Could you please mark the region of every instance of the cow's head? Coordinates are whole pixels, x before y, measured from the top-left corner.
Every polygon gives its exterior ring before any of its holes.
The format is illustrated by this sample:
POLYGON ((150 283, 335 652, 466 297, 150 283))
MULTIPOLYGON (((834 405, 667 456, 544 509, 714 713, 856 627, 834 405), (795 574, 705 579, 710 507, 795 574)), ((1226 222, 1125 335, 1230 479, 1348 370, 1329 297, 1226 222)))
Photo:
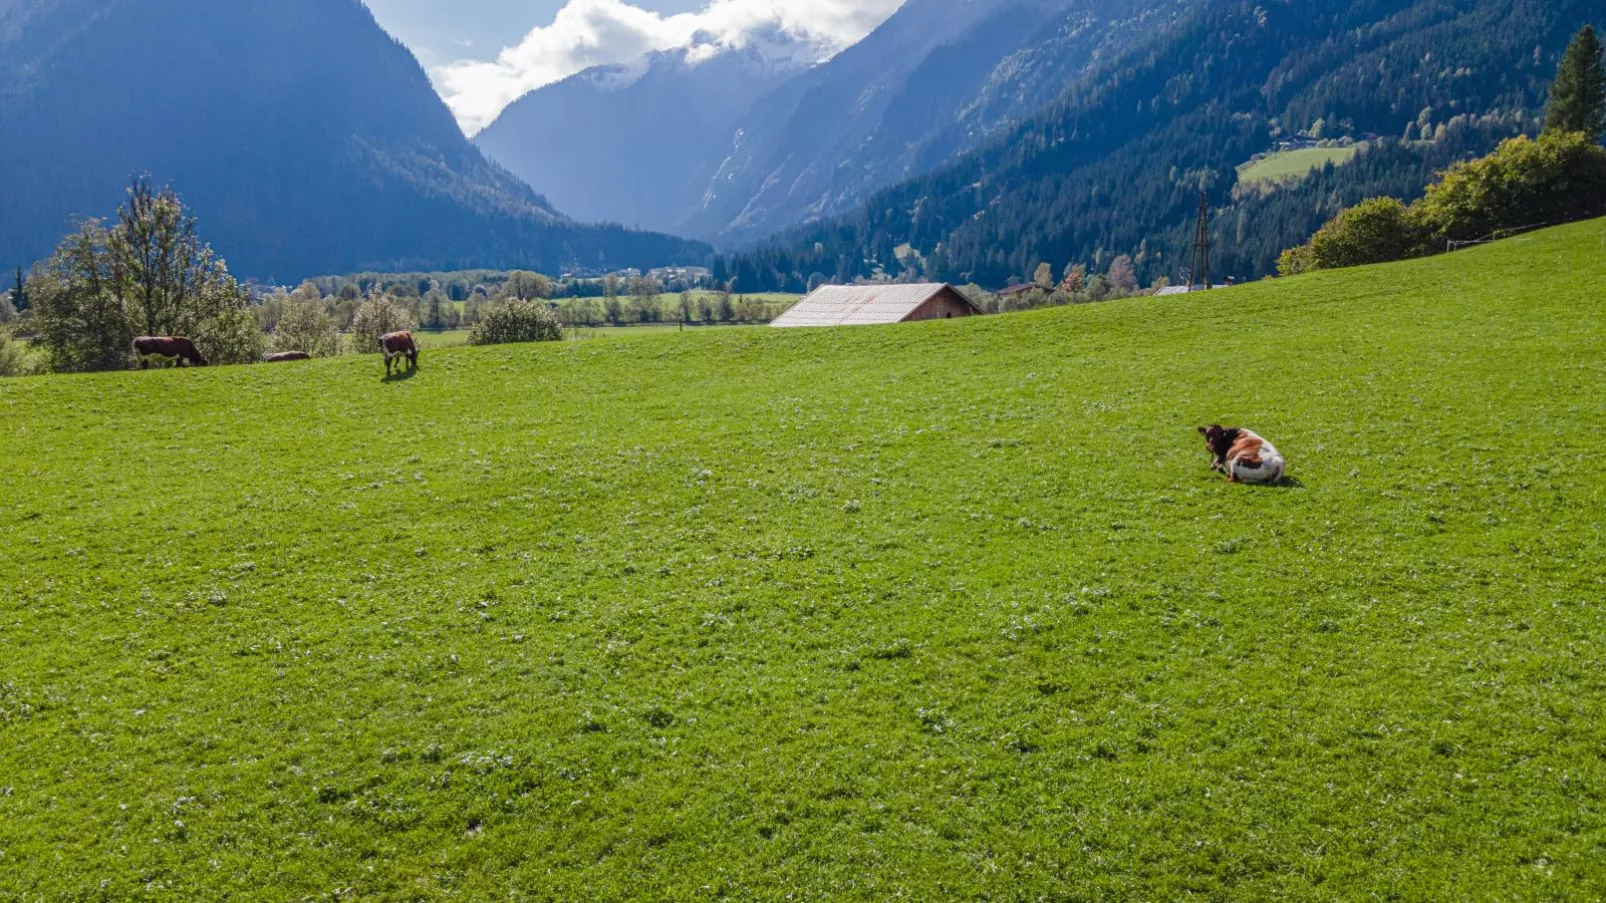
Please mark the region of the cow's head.
POLYGON ((1226 459, 1227 455, 1238 438, 1240 430, 1236 428, 1226 428, 1219 425, 1200 426, 1197 431, 1204 437, 1206 449, 1214 455, 1218 462, 1226 459))

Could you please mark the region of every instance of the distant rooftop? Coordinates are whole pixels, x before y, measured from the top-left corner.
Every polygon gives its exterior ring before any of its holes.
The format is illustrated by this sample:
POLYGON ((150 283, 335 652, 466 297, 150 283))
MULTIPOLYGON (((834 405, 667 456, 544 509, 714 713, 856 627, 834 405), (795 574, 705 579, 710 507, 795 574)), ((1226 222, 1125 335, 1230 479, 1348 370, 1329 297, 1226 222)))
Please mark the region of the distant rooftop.
POLYGON ((783 328, 888 324, 914 320, 977 315, 983 313, 974 303, 946 283, 924 284, 885 284, 846 286, 824 286, 810 294, 773 322, 773 326, 783 328))

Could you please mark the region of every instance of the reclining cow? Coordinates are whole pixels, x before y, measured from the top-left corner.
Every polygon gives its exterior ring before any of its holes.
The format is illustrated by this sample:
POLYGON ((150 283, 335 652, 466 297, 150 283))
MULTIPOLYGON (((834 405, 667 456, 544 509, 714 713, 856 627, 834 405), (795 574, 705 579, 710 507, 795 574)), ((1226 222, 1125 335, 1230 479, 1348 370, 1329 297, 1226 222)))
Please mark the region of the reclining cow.
POLYGON ((153 365, 162 367, 171 366, 181 367, 186 363, 195 366, 205 366, 209 364, 191 339, 183 337, 145 337, 135 338, 133 348, 139 368, 143 371, 153 365))
POLYGON ((385 358, 387 379, 391 374, 393 362, 401 357, 407 359, 410 369, 416 370, 418 366, 419 351, 416 342, 410 332, 403 331, 388 334, 380 338, 380 342, 385 358))
POLYGON ((278 363, 311 360, 311 354, 301 351, 290 351, 286 352, 271 353, 264 356, 263 361, 266 363, 278 363))
POLYGON ((1250 430, 1214 425, 1197 429, 1205 438, 1206 447, 1215 457, 1211 468, 1225 474, 1231 482, 1251 484, 1271 484, 1283 479, 1286 467, 1285 460, 1273 445, 1250 430))

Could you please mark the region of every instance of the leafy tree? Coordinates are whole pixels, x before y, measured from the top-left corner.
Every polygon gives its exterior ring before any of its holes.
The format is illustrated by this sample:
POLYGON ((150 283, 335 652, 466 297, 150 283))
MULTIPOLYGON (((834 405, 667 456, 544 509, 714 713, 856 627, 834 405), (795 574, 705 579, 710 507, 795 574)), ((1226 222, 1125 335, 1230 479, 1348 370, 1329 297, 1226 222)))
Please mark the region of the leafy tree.
POLYGON ((117 226, 107 234, 109 287, 122 299, 135 330, 149 336, 190 335, 201 331, 204 323, 240 305, 241 292, 222 262, 197 236, 195 218, 171 188, 155 189, 146 177, 135 178, 117 215, 117 226))
POLYGON ((1135 271, 1132 258, 1128 255, 1123 254, 1116 257, 1112 262, 1106 277, 1108 283, 1114 290, 1126 294, 1134 293, 1138 287, 1138 282, 1135 271))
POLYGON ((1311 270, 1349 267, 1404 259, 1426 253, 1427 230, 1419 215, 1394 198, 1375 198, 1342 212, 1319 230, 1306 245, 1286 253, 1280 261, 1280 271, 1286 276, 1311 270))
POLYGON ((38 269, 32 288, 39 342, 49 356, 51 368, 59 372, 89 372, 124 368, 129 364, 133 334, 121 297, 111 288, 109 234, 99 221, 91 220, 63 240, 51 258, 38 269))
POLYGON ((1414 207, 1436 242, 1481 240, 1502 231, 1537 225, 1549 225, 1606 215, 1606 152, 1596 140, 1578 132, 1554 132, 1533 140, 1523 135, 1504 142, 1492 155, 1451 167, 1414 207))
POLYGON ((340 349, 340 337, 336 326, 315 286, 308 284, 299 288, 286 299, 271 340, 272 350, 276 352, 303 351, 315 357, 329 357, 337 355, 340 349))
POLYGON ((1453 165, 1410 207, 1390 198, 1374 198, 1345 211, 1323 226, 1307 244, 1284 252, 1278 264, 1284 276, 1311 270, 1383 262, 1439 252, 1450 242, 1482 240, 1527 227, 1556 224, 1606 215, 1606 149, 1580 132, 1550 132, 1535 140, 1522 135, 1502 142, 1496 151, 1481 158, 1453 165))
POLYGON ((660 300, 661 287, 657 281, 649 277, 638 277, 630 280, 629 286, 632 303, 632 312, 639 322, 648 323, 662 318, 662 308, 660 300))
POLYGON ((208 348, 210 337, 231 336, 239 321, 234 312, 248 312, 246 297, 220 260, 197 237, 194 218, 171 189, 154 190, 145 178, 135 180, 112 228, 91 219, 67 237, 29 285, 30 305, 35 309, 41 344, 49 354, 53 370, 80 371, 118 369, 128 365, 135 335, 185 335, 196 339, 208 357, 231 360, 229 349, 208 348), (213 321, 228 314, 229 321, 214 329, 213 321))
POLYGON ((352 323, 351 330, 355 350, 362 354, 375 354, 381 351, 380 340, 385 334, 416 329, 416 325, 409 313, 390 296, 376 292, 368 297, 357 311, 352 323))
POLYGON ((1037 266, 1032 280, 1035 285, 1045 290, 1050 290, 1054 287, 1053 268, 1049 263, 1043 262, 1037 266))
POLYGON ((553 294, 553 285, 547 277, 539 273, 528 271, 513 270, 509 272, 502 288, 502 297, 526 301, 551 298, 553 294))
POLYGON ((1557 76, 1551 87, 1544 129, 1545 134, 1576 132, 1582 133, 1598 144, 1606 130, 1606 65, 1603 61, 1603 48, 1594 28, 1586 25, 1571 42, 1559 66, 1557 76))
POLYGON ((212 364, 226 365, 258 363, 265 352, 266 341, 256 317, 243 305, 228 308, 205 323, 196 338, 197 343, 212 364))
POLYGON ((511 300, 494 306, 484 313, 472 331, 469 340, 470 345, 487 345, 555 341, 562 341, 562 326, 555 312, 546 303, 517 300, 511 300))
POLYGON ((425 302, 425 315, 421 323, 422 328, 439 330, 444 327, 444 294, 437 291, 429 293, 425 302))

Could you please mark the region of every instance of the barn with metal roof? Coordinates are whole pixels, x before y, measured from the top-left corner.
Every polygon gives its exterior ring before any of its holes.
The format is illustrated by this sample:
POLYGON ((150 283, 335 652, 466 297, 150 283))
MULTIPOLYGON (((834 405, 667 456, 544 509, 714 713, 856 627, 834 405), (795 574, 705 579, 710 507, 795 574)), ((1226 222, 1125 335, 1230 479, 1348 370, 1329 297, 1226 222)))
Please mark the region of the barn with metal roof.
POLYGON ((923 320, 974 316, 985 313, 961 293, 947 284, 884 284, 822 287, 811 293, 772 323, 775 328, 818 327, 887 324, 923 320))

